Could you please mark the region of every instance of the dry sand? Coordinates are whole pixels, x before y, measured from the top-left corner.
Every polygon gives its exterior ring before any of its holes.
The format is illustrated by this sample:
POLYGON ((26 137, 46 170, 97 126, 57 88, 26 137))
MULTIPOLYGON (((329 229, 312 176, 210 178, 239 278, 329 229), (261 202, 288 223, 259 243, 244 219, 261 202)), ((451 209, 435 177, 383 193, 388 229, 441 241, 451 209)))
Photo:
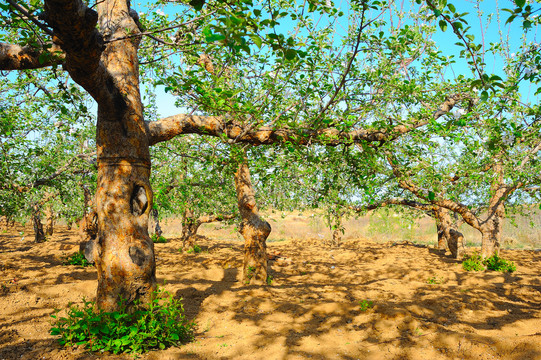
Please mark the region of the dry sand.
MULTIPOLYGON (((181 347, 151 352, 140 357, 144 359, 386 359, 541 359, 541 252, 526 250, 503 250, 502 256, 516 262, 518 269, 513 275, 494 272, 470 273, 462 270, 460 263, 434 249, 405 242, 380 244, 362 239, 347 240, 340 247, 332 248, 317 240, 304 239, 268 243, 269 253, 279 252, 281 257, 269 263, 274 282, 268 287, 244 286, 239 280, 239 269, 242 259, 242 241, 201 239, 199 243, 204 251, 198 254, 179 254, 180 243, 176 238, 165 244, 156 244, 157 276, 160 283, 166 282, 165 289, 183 300, 187 316, 198 324, 194 341, 181 347), (360 304, 363 300, 372 301, 373 307, 363 312, 360 304)), ((47 243, 32 244, 29 228, 25 229, 27 237, 21 241, 20 226, 0 235, 0 359, 133 359, 130 355, 91 354, 80 348, 61 348, 49 333, 51 315, 55 308, 65 308, 69 302, 80 303, 83 297, 90 299, 96 294, 96 269, 62 265, 62 257, 78 250, 78 233, 61 227, 47 243)))

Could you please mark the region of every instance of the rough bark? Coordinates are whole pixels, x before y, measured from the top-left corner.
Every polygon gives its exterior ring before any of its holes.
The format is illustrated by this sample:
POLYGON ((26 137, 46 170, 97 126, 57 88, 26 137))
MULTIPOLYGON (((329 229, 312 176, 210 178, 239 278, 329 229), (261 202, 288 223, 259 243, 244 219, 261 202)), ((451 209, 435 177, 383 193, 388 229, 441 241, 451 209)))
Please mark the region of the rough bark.
POLYGON ((35 234, 35 242, 37 243, 41 243, 46 241, 45 233, 41 219, 41 206, 38 204, 34 204, 33 207, 32 218, 33 222, 33 226, 35 234))
POLYGON ((238 206, 241 218, 241 222, 239 227, 239 231, 245 240, 243 268, 242 276, 244 284, 266 284, 268 275, 267 268, 268 260, 266 250, 266 240, 271 231, 271 227, 269 223, 263 220, 259 215, 255 197, 255 193, 251 181, 249 169, 246 161, 243 161, 239 166, 235 174, 235 183, 238 202, 238 206))
POLYGON ((0 69, 5 70, 36 69, 50 66, 54 63, 59 64, 63 62, 63 54, 58 52, 60 50, 57 46, 53 46, 49 49, 38 48, 30 46, 22 46, 0 42, 0 69))

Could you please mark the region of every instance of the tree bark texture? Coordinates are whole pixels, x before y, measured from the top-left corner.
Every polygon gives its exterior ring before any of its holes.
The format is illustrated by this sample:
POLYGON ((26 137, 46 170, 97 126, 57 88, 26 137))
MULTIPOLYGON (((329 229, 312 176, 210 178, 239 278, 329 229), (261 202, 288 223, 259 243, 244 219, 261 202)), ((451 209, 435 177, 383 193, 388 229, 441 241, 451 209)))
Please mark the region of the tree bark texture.
POLYGON ((246 284, 266 284, 268 275, 267 268, 268 260, 266 250, 266 240, 271 231, 271 227, 269 223, 263 220, 259 215, 256 203, 255 194, 251 181, 249 169, 247 162, 243 161, 239 166, 235 174, 235 183, 238 202, 238 206, 241 218, 241 222, 239 227, 239 231, 245 240, 243 270, 243 282, 246 284))
POLYGON ((45 233, 41 219, 41 208, 39 204, 34 204, 33 207, 32 217, 33 221, 33 226, 35 234, 35 242, 38 243, 42 243, 46 241, 45 233))

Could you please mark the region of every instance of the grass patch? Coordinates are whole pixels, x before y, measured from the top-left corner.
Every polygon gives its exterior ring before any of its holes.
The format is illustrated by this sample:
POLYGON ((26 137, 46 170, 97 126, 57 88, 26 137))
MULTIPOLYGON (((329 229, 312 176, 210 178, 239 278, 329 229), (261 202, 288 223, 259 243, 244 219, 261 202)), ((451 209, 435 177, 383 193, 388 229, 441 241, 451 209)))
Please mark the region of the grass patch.
POLYGON ((153 349, 163 349, 190 341, 193 337, 194 324, 186 320, 181 302, 165 291, 158 290, 154 300, 144 306, 137 304, 135 310, 128 310, 124 302, 120 302, 120 310, 113 312, 105 312, 97 309, 94 302, 83 300, 83 306, 70 305, 65 317, 58 316, 59 310, 56 310, 56 315, 51 315, 54 319, 50 331, 51 335, 59 336, 58 342, 64 346, 84 346, 91 351, 107 351, 115 354, 124 353, 143 353, 153 349))

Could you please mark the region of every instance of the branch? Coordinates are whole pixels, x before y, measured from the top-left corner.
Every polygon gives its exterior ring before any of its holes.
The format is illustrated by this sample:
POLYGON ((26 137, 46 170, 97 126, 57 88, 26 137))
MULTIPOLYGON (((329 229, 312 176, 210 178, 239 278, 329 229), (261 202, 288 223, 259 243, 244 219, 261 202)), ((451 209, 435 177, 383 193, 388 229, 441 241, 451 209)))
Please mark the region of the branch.
POLYGON ((392 199, 386 200, 380 203, 372 204, 364 206, 350 206, 349 208, 354 211, 358 212, 362 212, 368 210, 373 210, 390 205, 399 205, 406 206, 427 212, 430 212, 434 210, 435 205, 422 203, 411 200, 399 198, 392 199))
POLYGON ((53 36, 53 31, 47 27, 47 26, 40 22, 34 17, 31 15, 29 11, 13 1, 14 0, 6 0, 10 5, 25 16, 32 22, 42 30, 46 33, 51 36, 53 36))
POLYGON ((94 99, 108 98, 108 87, 104 85, 110 80, 111 75, 107 73, 104 66, 100 61, 101 54, 105 48, 103 37, 96 27, 98 16, 97 12, 87 7, 82 0, 45 0, 45 11, 41 16, 53 30, 53 40, 55 44, 59 45, 66 54, 64 67, 75 81, 87 90, 94 99))
POLYGON ((443 199, 439 197, 434 197, 434 199, 430 199, 428 195, 419 187, 410 181, 406 174, 404 174, 395 161, 394 157, 389 153, 387 153, 387 159, 389 164, 392 168, 394 174, 398 180, 398 185, 403 189, 407 190, 419 198, 429 202, 434 205, 448 209, 460 215, 468 225, 480 230, 482 223, 472 210, 469 209, 466 205, 453 201, 447 199, 443 199))
POLYGON ((346 132, 340 131, 335 128, 329 128, 317 130, 312 128, 282 128, 260 127, 252 130, 249 125, 245 125, 231 119, 220 116, 205 116, 181 114, 172 116, 153 122, 146 122, 150 145, 169 140, 176 136, 183 134, 196 134, 227 138, 229 143, 241 142, 256 145, 272 144, 284 142, 290 142, 300 145, 305 145, 316 143, 332 146, 363 142, 382 142, 392 140, 408 132, 425 125, 431 121, 437 119, 450 111, 458 101, 464 99, 464 95, 455 95, 448 97, 431 118, 422 119, 412 124, 395 126, 390 129, 359 129, 346 132))
POLYGON ((0 42, 0 70, 15 70, 34 69, 46 67, 56 64, 62 64, 64 60, 64 54, 60 53, 60 48, 54 45, 49 49, 18 45, 0 42))

